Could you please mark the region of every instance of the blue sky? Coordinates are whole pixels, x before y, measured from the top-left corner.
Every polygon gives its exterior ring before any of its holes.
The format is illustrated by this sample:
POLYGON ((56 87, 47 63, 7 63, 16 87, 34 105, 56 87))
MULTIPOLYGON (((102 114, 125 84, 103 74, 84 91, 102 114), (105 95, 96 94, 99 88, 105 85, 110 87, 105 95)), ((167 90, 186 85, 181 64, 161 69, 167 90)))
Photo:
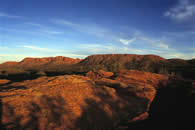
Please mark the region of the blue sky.
POLYGON ((19 61, 26 57, 38 57, 63 56, 78 58, 84 58, 92 54, 112 54, 117 53, 140 54, 152 54, 159 55, 165 58, 181 58, 188 59, 195 58, 195 0, 110 0, 0 0, 0 62, 11 61, 19 61))

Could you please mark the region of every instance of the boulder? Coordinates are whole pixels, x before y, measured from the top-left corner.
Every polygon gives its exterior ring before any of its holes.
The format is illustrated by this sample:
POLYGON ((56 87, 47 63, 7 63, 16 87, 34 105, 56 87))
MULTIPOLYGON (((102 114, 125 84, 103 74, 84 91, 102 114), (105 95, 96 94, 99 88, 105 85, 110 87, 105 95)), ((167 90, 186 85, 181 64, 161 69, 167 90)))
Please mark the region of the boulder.
POLYGON ((114 74, 112 72, 108 72, 101 70, 97 71, 88 71, 90 72, 86 73, 86 76, 90 78, 96 80, 94 79, 108 78, 112 77, 114 74))

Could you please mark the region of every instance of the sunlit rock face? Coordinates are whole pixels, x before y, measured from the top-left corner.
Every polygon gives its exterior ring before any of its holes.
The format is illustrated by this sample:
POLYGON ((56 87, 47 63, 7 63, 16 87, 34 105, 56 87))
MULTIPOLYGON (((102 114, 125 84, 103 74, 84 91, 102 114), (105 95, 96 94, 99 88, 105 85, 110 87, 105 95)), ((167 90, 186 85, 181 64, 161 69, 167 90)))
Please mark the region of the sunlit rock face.
POLYGON ((97 71, 88 71, 90 72, 86 73, 86 76, 94 80, 104 78, 109 78, 113 76, 115 74, 112 72, 108 72, 101 70, 97 71))
MULTIPOLYGON (((100 72, 106 75, 99 78, 90 78, 86 76, 70 75, 47 77, 42 77, 32 80, 27 80, 19 82, 15 82, 7 80, 0 80, 0 110, 1 128, 14 129, 56 129, 89 130, 103 130, 116 129, 122 126, 129 126, 129 123, 132 123, 150 118, 151 104, 153 105, 153 102, 159 89, 166 88, 169 83, 168 77, 152 73, 137 71, 127 71, 123 70, 113 76, 109 73, 101 71, 100 72)), ((176 84, 173 81, 172 84, 176 84)))
POLYGON ((26 58, 19 62, 7 62, 0 64, 0 69, 3 68, 13 67, 17 68, 30 69, 35 69, 37 67, 45 67, 52 66, 59 67, 56 65, 71 65, 79 63, 82 60, 80 59, 76 59, 60 56, 56 56, 58 57, 53 57, 37 58, 26 58))

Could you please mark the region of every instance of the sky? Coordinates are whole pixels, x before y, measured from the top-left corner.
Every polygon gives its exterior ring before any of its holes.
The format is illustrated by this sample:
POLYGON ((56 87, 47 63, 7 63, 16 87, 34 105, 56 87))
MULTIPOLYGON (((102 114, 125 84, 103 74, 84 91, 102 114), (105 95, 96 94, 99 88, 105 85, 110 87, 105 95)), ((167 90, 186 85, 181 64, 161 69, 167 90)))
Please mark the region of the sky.
POLYGON ((75 58, 84 58, 90 55, 97 54, 151 54, 158 55, 165 58, 177 58, 190 59, 195 58, 195 0, 112 0, 0 0, 0 63, 8 61, 19 61, 26 57, 46 57, 63 56, 75 58))

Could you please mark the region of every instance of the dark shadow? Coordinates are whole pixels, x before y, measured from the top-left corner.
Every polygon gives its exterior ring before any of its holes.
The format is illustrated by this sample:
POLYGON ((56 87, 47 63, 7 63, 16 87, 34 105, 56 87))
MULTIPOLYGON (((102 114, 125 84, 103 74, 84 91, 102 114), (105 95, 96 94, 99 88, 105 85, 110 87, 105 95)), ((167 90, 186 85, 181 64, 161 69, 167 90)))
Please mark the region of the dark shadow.
POLYGON ((28 89, 24 86, 1 86, 0 88, 0 92, 11 91, 17 90, 20 89, 28 89))
POLYGON ((114 100, 112 96, 111 95, 110 90, 106 89, 102 86, 97 86, 95 87, 99 87, 97 91, 96 90, 94 94, 101 100, 98 102, 92 99, 86 99, 85 101, 87 105, 87 107, 83 107, 82 110, 82 117, 78 118, 75 125, 82 130, 112 130, 116 129, 117 125, 124 121, 128 118, 129 119, 131 119, 137 116, 142 113, 146 112, 147 110, 147 106, 149 102, 149 100, 142 98, 136 96, 134 92, 129 92, 127 89, 123 88, 118 88, 121 86, 108 86, 116 89, 116 94, 119 98, 119 100, 114 100), (104 107, 108 107, 110 110, 106 111, 104 107), (121 107, 120 105, 122 102, 123 106, 121 107), (109 113, 112 113, 112 116, 109 115, 109 113))
POLYGON ((0 87, 3 86, 9 85, 13 83, 14 82, 9 81, 8 83, 0 84, 0 87))
POLYGON ((40 76, 35 75, 31 74, 33 75, 25 74, 11 74, 7 76, 6 79, 11 80, 13 82, 21 82, 27 80, 32 80, 37 78, 40 76))
POLYGON ((81 130, 111 130, 115 128, 113 127, 112 126, 113 122, 111 118, 108 115, 103 109, 101 105, 95 101, 90 99, 86 99, 87 107, 83 107, 82 110, 83 110, 82 115, 80 118, 78 118, 75 124, 75 126, 81 130))
POLYGON ((187 84, 181 84, 181 83, 181 81, 170 81, 175 83, 178 82, 180 83, 176 85, 178 86, 171 86, 174 84, 170 84, 165 88, 161 88, 159 89, 155 98, 150 107, 149 116, 150 117, 146 120, 133 123, 124 122, 124 124, 120 126, 118 126, 118 130, 129 129, 129 130, 150 129, 178 129, 176 128, 192 130, 195 129, 194 123, 195 121, 195 111, 194 113, 195 108, 194 104, 195 98, 195 94, 190 94, 190 91, 193 91, 189 89, 192 88, 187 84))
POLYGON ((2 112, 3 114, 2 107, 2 101, 0 97, 0 129, 3 130, 2 121, 2 112))
MULTIPOLYGON (((1 78, 0 76, 0 79, 6 79, 12 81, 9 83, 3 85, 8 85, 12 83, 13 82, 22 82, 26 80, 33 80, 38 78, 42 76, 38 75, 34 72, 33 72, 29 74, 10 74, 7 76, 1 78)), ((50 77, 64 75, 73 75, 71 74, 80 75, 85 75, 85 73, 83 72, 70 72, 72 73, 64 72, 45 72, 46 74, 44 76, 50 77)), ((0 84, 0 86, 4 86, 2 85, 0 84)))

